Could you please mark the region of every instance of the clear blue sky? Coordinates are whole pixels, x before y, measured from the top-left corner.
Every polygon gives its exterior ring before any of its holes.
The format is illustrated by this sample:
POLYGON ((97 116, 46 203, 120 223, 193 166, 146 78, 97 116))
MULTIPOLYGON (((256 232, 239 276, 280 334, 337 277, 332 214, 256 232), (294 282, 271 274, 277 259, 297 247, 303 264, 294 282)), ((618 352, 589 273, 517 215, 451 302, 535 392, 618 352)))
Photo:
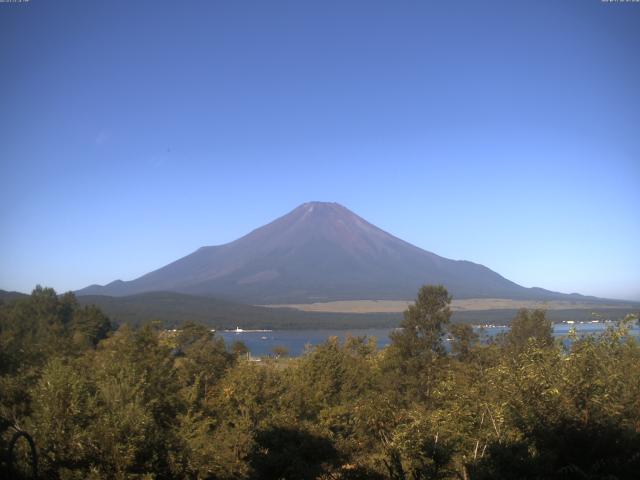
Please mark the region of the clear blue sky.
POLYGON ((640 4, 603 3, 599 0, 554 1, 290 1, 32 1, 21 4, 0 3, 0 289, 30 291, 37 282, 61 291, 138 276, 202 247, 228 242, 310 200, 337 201, 382 228, 418 246, 447 257, 477 261, 523 285, 611 297, 640 299, 640 4))

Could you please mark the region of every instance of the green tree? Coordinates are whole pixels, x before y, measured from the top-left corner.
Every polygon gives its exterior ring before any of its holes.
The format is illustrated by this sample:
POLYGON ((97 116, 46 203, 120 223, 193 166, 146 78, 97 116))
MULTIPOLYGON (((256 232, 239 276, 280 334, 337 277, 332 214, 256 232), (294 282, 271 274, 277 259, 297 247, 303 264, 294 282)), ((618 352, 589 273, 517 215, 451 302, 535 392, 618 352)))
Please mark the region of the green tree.
POLYGON ((96 346, 100 340, 106 339, 112 330, 112 326, 109 319, 99 308, 94 305, 88 305, 81 308, 76 308, 71 318, 70 327, 72 338, 76 345, 86 344, 92 347, 96 346))
POLYGON ((179 392, 180 386, 175 372, 170 348, 159 341, 159 331, 150 324, 137 329, 122 327, 111 337, 100 342, 97 350, 87 357, 87 371, 91 373, 95 391, 96 418, 90 430, 100 470, 104 476, 112 478, 125 478, 133 474, 153 474, 167 478, 172 474, 171 457, 170 452, 175 451, 180 443, 175 434, 178 425, 177 416, 184 408, 179 392))
POLYGON ((256 432, 256 445, 250 456, 252 472, 251 478, 264 479, 298 480, 319 478, 334 469, 339 464, 339 454, 330 440, 324 437, 299 428, 283 427, 273 427, 256 432))
POLYGON ((539 345, 545 347, 551 346, 554 342, 552 322, 547 318, 544 310, 537 309, 532 311, 525 309, 521 309, 511 323, 509 332, 505 336, 505 342, 506 346, 514 350, 520 351, 525 349, 530 339, 532 339, 539 345))
POLYGON ((451 478, 454 474, 452 462, 455 449, 451 442, 441 434, 429 415, 424 412, 410 412, 407 421, 396 429, 389 444, 389 457, 385 462, 390 478, 394 480, 434 480, 451 478))
POLYGON ((494 386, 506 407, 502 436, 488 446, 486 456, 470 468, 473 478, 521 478, 526 479, 553 478, 634 479, 640 467, 640 436, 637 427, 637 399, 640 395, 637 382, 633 380, 638 372, 637 362, 639 350, 636 341, 627 337, 623 330, 610 330, 601 336, 579 339, 574 336, 570 352, 564 352, 559 346, 551 348, 532 339, 528 340, 526 347, 516 352, 507 351, 494 370, 496 381, 494 386))
POLYGON ((456 323, 451 325, 449 329, 452 338, 451 349, 452 354, 458 357, 459 360, 466 361, 472 358, 474 350, 478 347, 479 341, 479 336, 474 331, 472 325, 456 323))
POLYGON ((31 395, 33 399, 33 413, 28 422, 28 426, 34 437, 39 448, 41 469, 46 477, 56 477, 63 471, 82 470, 87 471, 97 452, 92 447, 91 437, 89 430, 95 420, 96 412, 91 384, 79 363, 71 363, 59 358, 54 358, 47 363, 31 395))
POLYGON ((444 354, 444 349, 442 339, 446 327, 450 321, 451 313, 449 308, 451 297, 443 286, 426 285, 419 290, 417 298, 414 304, 409 306, 404 313, 404 318, 400 325, 401 329, 393 332, 390 337, 393 346, 403 358, 417 357, 427 353, 444 354))
POLYGON ((258 432, 274 425, 293 425, 297 423, 296 408, 292 403, 289 389, 291 384, 290 379, 283 380, 287 373, 274 362, 267 362, 257 365, 253 362, 239 362, 228 372, 207 399, 204 410, 212 421, 211 428, 208 433, 208 440, 215 448, 215 455, 202 458, 198 468, 213 472, 216 478, 247 478, 249 471, 249 457, 255 449, 255 437, 258 432))
POLYGON ((248 354, 250 351, 246 344, 242 341, 237 340, 232 343, 231 348, 231 353, 237 357, 242 357, 248 354))
POLYGON ((443 343, 443 336, 451 315, 450 307, 451 297, 443 286, 426 285, 420 289, 415 304, 409 306, 405 312, 401 327, 390 335, 391 343, 385 353, 383 368, 389 389, 397 394, 399 403, 408 399, 423 401, 431 396, 441 361, 445 354, 443 343))
POLYGON ((189 388, 190 401, 198 403, 206 398, 210 389, 221 379, 226 371, 234 363, 234 356, 227 352, 223 338, 217 337, 209 328, 191 323, 187 323, 180 330, 175 340, 175 352, 181 353, 175 357, 174 366, 181 386, 189 388))

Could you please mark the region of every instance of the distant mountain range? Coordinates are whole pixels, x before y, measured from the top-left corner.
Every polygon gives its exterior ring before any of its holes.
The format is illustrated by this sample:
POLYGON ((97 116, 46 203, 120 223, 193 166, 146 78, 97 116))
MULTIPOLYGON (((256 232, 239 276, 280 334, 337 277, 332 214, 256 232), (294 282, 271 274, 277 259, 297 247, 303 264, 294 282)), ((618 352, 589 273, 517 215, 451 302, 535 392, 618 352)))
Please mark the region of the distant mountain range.
MULTIPOLYGON (((387 327, 396 327, 403 316, 400 312, 381 313, 377 312, 357 313, 319 312, 302 311, 290 308, 269 308, 236 303, 209 297, 201 297, 172 292, 151 292, 117 297, 95 295, 79 296, 78 301, 84 305, 97 305, 117 324, 138 324, 155 320, 170 328, 180 327, 188 320, 218 329, 233 329, 237 326, 246 329, 256 328, 281 329, 349 329, 387 327)), ((548 318, 553 321, 573 320, 578 321, 590 321, 596 318, 617 320, 629 313, 638 313, 640 307, 638 303, 603 304, 598 306, 575 302, 575 308, 547 311, 548 318)), ((517 308, 498 308, 486 310, 458 310, 453 312, 452 321, 480 324, 508 324, 517 312, 517 308)), ((0 291, 0 317, 4 303, 11 309, 11 303, 29 298, 25 293, 0 291)))
POLYGON ((149 292, 173 292, 199 296, 207 296, 254 304, 277 304, 369 299, 413 299, 420 286, 426 284, 443 284, 455 298, 498 298, 522 300, 562 300, 593 301, 594 297, 554 292, 540 288, 524 288, 482 265, 468 261, 447 259, 408 243, 384 231, 337 203, 311 202, 301 205, 289 213, 233 242, 218 246, 205 246, 176 261, 131 281, 116 280, 104 286, 92 285, 76 292, 78 296, 91 295, 126 296, 149 292))
POLYGON ((27 297, 27 295, 23 293, 14 291, 10 291, 0 290, 0 304, 13 302, 12 301, 27 297))

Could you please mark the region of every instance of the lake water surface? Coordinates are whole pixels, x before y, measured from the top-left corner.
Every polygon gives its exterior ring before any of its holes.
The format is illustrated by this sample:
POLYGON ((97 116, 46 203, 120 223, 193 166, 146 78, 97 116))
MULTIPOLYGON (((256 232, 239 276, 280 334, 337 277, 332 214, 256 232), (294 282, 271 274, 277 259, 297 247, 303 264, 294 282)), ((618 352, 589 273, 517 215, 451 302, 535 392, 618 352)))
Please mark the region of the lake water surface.
MULTIPOLYGON (((390 342, 388 334, 395 329, 387 328, 373 328, 369 329, 351 329, 337 330, 333 329, 299 330, 247 331, 242 332, 222 331, 216 333, 224 338, 225 342, 229 345, 235 341, 241 341, 245 343, 251 352, 252 356, 258 357, 271 355, 273 347, 282 346, 287 348, 290 356, 299 356, 303 354, 307 346, 314 346, 322 343, 332 336, 338 337, 342 342, 346 336, 364 336, 376 338, 378 348, 386 347, 390 342)), ((554 336, 561 337, 567 335, 571 328, 575 328, 579 335, 601 334, 607 327, 616 325, 610 322, 601 323, 554 324, 554 336)), ((508 331, 508 327, 502 326, 489 326, 481 329, 476 327, 476 331, 487 338, 508 331)), ((636 337, 640 337, 640 328, 636 322, 630 333, 636 337)))

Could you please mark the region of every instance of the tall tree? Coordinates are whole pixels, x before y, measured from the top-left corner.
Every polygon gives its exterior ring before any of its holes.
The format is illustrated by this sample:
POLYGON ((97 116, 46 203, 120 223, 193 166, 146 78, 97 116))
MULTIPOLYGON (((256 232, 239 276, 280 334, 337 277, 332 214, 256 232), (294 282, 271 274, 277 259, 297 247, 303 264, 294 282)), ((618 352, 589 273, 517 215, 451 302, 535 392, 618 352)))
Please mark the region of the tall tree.
POLYGON ((424 400, 430 397, 440 362, 445 353, 443 342, 443 337, 446 325, 450 322, 451 312, 449 306, 451 301, 451 297, 443 286, 425 285, 419 291, 415 304, 409 306, 404 313, 404 318, 401 324, 401 329, 394 331, 390 336, 391 344, 387 351, 383 365, 390 389, 400 394, 399 401, 405 401, 409 399, 424 400))
POLYGON ((404 318, 401 324, 401 330, 393 332, 390 336, 392 344, 397 348, 403 357, 408 358, 422 355, 426 353, 432 353, 443 354, 444 350, 442 339, 445 326, 450 322, 451 312, 449 306, 452 298, 444 286, 424 285, 419 291, 415 304, 409 306, 404 313, 404 318))
POLYGON ((552 322, 547 318, 545 310, 537 309, 532 311, 525 309, 521 309, 511 323, 511 328, 505 338, 505 342, 508 347, 518 351, 522 350, 527 346, 529 339, 533 339, 539 346, 545 347, 553 345, 554 342, 552 322))

